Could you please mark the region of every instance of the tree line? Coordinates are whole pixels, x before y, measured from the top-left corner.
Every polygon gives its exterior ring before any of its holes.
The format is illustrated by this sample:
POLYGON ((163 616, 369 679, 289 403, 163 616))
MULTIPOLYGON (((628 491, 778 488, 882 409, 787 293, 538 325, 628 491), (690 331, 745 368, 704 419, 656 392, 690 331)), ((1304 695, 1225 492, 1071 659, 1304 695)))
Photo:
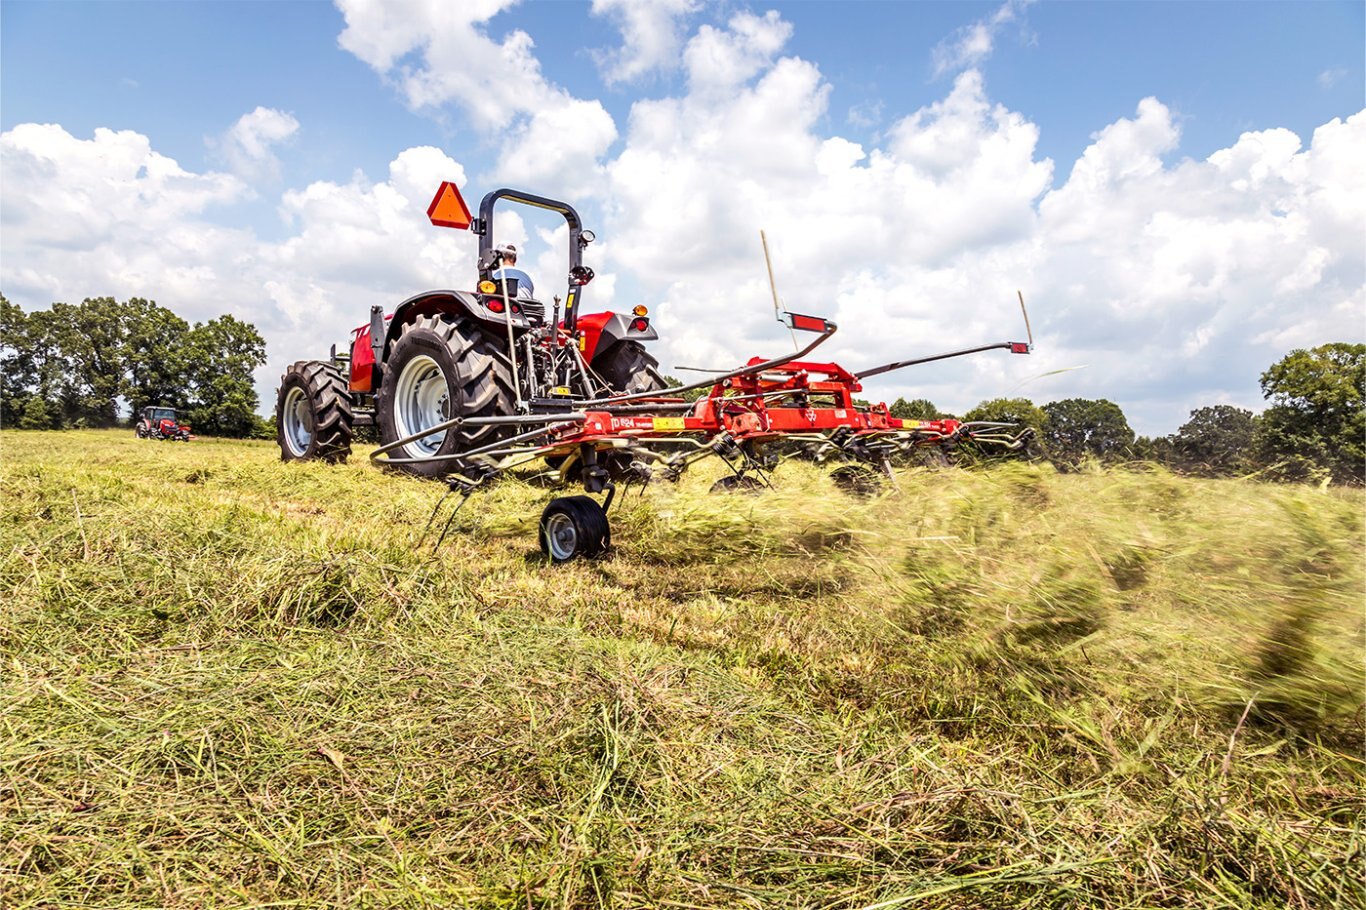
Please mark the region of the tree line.
POLYGON ((86 298, 79 304, 53 303, 49 310, 26 312, 0 295, 0 426, 24 429, 54 429, 117 426, 121 402, 131 406, 133 413, 148 405, 176 407, 182 420, 190 423, 197 434, 245 437, 259 432, 258 399, 251 373, 265 362, 265 342, 255 327, 228 314, 192 325, 172 311, 138 296, 121 302, 111 297, 86 298))
MULTIPOLYGON (((981 402, 960 419, 1001 421, 1034 428, 1039 438, 1032 455, 1046 457, 1065 470, 1091 459, 1103 462, 1148 461, 1162 464, 1181 472, 1205 476, 1238 476, 1256 473, 1271 479, 1301 481, 1329 479, 1337 483, 1361 485, 1366 479, 1366 409, 1363 405, 1363 390, 1366 385, 1366 344, 1330 343, 1307 350, 1294 350, 1261 374, 1260 385, 1269 406, 1260 414, 1225 404, 1197 408, 1175 434, 1158 437, 1136 436, 1119 406, 1106 399, 1066 399, 1037 406, 1027 398, 1005 398, 981 402)), ((890 407, 893 416, 909 419, 930 419, 947 416, 926 399, 899 399, 890 407)), ((970 452, 968 457, 987 457, 986 452, 970 452)))
MULTIPOLYGON (((192 325, 167 308, 145 299, 86 298, 79 304, 54 303, 49 310, 27 313, 0 294, 0 427, 43 429, 117 426, 121 401, 135 412, 148 405, 175 406, 199 434, 238 437, 264 434, 252 372, 265 362, 265 343, 255 327, 228 314, 192 325)), ((1227 404, 1197 408, 1175 434, 1151 438, 1135 435, 1119 405, 1105 399, 1065 399, 1038 406, 1025 397, 983 401, 960 419, 1010 422, 1037 431, 1035 450, 1065 470, 1092 459, 1103 462, 1154 461, 1186 473, 1208 476, 1259 474, 1276 479, 1361 484, 1366 478, 1366 344, 1333 343, 1292 351, 1261 374, 1260 385, 1269 406, 1259 415, 1227 404)), ((892 416, 910 419, 949 417, 928 400, 898 398, 891 408, 892 416)))

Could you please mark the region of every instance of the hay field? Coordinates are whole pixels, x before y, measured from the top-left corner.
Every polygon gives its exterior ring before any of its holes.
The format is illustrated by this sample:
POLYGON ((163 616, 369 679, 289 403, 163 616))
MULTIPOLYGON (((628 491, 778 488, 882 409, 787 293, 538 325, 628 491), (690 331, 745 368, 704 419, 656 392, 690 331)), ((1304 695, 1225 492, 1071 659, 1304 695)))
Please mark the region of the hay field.
POLYGON ((1183 478, 1144 469, 1060 475, 1043 466, 907 472, 871 501, 843 496, 814 465, 784 464, 775 493, 713 497, 704 471, 613 506, 614 554, 600 561, 553 568, 539 558, 534 523, 551 490, 513 480, 473 499, 439 548, 422 530, 443 487, 373 469, 361 455, 345 466, 283 465, 271 443, 206 440, 177 444, 135 440, 130 430, 0 434, 0 905, 7 908, 434 907, 939 908, 1366 907, 1363 734, 1363 493, 1183 478))

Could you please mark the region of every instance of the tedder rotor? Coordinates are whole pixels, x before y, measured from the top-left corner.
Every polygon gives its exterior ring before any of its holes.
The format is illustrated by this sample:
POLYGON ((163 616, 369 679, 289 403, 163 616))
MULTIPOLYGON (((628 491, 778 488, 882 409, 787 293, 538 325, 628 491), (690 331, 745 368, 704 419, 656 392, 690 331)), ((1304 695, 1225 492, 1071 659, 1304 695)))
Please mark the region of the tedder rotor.
POLYGON ((720 458, 732 471, 714 489, 764 486, 782 448, 797 448, 818 460, 842 463, 836 473, 856 486, 879 471, 890 473, 891 456, 928 446, 949 446, 964 440, 1016 450, 1026 446, 1034 431, 1002 423, 896 419, 885 405, 856 404, 862 379, 905 367, 995 349, 1027 355, 1033 341, 996 343, 881 365, 857 373, 807 357, 838 330, 828 318, 781 312, 788 328, 814 336, 798 351, 771 359, 760 358, 686 386, 668 388, 640 341, 657 339, 643 305, 628 314, 580 314, 580 296, 594 273, 581 263, 582 250, 594 239, 569 204, 505 188, 486 194, 474 219, 453 184, 443 183, 427 212, 434 225, 471 229, 479 238, 477 291, 431 291, 408 299, 390 315, 372 306, 370 323, 354 330, 350 354, 291 365, 283 378, 276 409, 282 459, 342 461, 349 453, 353 425, 377 425, 381 444, 369 455, 375 463, 443 480, 465 500, 485 483, 511 469, 543 460, 564 484, 579 484, 587 494, 552 499, 540 516, 541 550, 554 562, 599 555, 611 545, 607 515, 618 483, 644 483, 656 476, 674 480, 699 459, 720 458), (493 207, 500 199, 559 212, 569 225, 568 288, 549 305, 529 297, 501 267, 506 253, 493 242, 493 207))

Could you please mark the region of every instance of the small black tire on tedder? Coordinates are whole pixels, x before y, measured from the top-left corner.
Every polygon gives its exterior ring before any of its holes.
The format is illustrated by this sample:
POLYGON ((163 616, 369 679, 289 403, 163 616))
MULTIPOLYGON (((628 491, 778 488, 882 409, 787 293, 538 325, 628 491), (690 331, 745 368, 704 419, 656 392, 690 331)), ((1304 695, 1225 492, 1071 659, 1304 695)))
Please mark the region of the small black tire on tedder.
POLYGON ((610 529, 606 513, 602 506, 587 495, 555 498, 545 508, 538 523, 541 552, 556 564, 579 558, 592 558, 602 555, 610 546, 610 529))
POLYGON ((734 493, 757 494, 765 489, 765 484, 756 477, 751 475, 732 475, 720 477, 710 488, 710 493, 734 493))
POLYGON ((882 488, 888 475, 867 464, 855 463, 848 463, 835 468, 829 475, 834 484, 841 490, 851 495, 869 497, 876 495, 882 488))
POLYGON ((317 361, 300 361, 291 365, 283 375, 278 395, 276 414, 277 439, 283 461, 323 460, 328 463, 344 463, 350 454, 353 431, 352 403, 345 380, 339 368, 333 364, 317 361))

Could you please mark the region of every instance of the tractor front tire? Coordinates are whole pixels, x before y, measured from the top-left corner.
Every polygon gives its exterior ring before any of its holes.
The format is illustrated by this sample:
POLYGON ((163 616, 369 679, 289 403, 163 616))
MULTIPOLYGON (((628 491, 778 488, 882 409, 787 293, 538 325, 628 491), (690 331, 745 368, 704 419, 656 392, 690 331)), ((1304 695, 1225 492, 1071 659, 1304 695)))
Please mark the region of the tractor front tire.
MULTIPOLYGON (((420 316, 404 326, 385 363, 382 384, 376 399, 376 413, 381 442, 385 445, 413 436, 454 417, 498 417, 515 415, 515 396, 511 364, 503 345, 485 333, 475 320, 443 314, 420 316)), ((494 443, 517 432, 514 425, 482 425, 446 429, 413 440, 389 453, 397 468, 422 476, 438 478, 460 468, 455 459, 402 463, 401 458, 429 459, 457 454, 494 443)))
POLYGON ((352 403, 347 384, 339 368, 329 363, 314 361, 300 361, 291 365, 283 375, 277 399, 276 419, 277 439, 283 461, 321 460, 330 463, 344 463, 350 454, 353 431, 352 403))
POLYGON ((609 384, 614 392, 628 394, 653 391, 662 391, 669 388, 658 370, 658 361, 646 351, 638 342, 627 340, 619 342, 593 360, 593 370, 609 384))

